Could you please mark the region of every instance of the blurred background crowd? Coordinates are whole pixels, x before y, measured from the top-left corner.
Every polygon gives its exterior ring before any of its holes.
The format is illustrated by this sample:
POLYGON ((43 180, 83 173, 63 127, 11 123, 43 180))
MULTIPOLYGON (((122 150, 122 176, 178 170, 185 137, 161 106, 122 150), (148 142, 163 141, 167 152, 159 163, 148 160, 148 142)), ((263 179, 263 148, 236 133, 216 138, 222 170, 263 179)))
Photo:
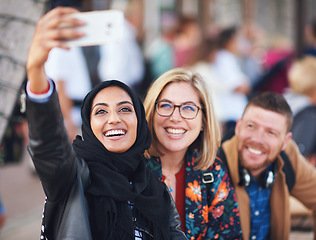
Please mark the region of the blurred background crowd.
MULTIPOLYGON (((82 11, 113 9, 123 10, 125 17, 122 39, 117 43, 91 47, 74 47, 69 51, 53 49, 45 66, 48 76, 56 81, 63 114, 68 131, 71 138, 80 132, 80 106, 84 96, 97 82, 109 79, 120 79, 137 91, 141 97, 144 97, 149 86, 161 74, 175 67, 185 67, 192 68, 207 80, 207 86, 212 95, 216 116, 220 122, 223 135, 235 126, 236 120, 240 117, 249 98, 260 92, 271 91, 284 94, 290 105, 294 114, 293 137, 302 152, 312 164, 316 165, 316 12, 315 14, 316 2, 312 0, 242 0, 238 1, 220 0, 205 0, 201 1, 181 0, 53 0, 49 1, 40 1, 43 12, 60 5, 73 6, 82 11)), ((0 157, 3 172, 10 161, 20 163, 26 159, 27 131, 24 115, 19 112, 21 105, 17 102, 10 112, 10 116, 0 120, 6 122, 6 129, 1 136, 0 157)), ((5 219, 10 214, 5 207, 10 198, 3 195, 0 199, 0 228, 5 219)), ((11 20, 1 12, 0 35, 6 34, 3 22, 11 20)), ((5 51, 0 40, 0 66, 2 65, 5 51)), ((1 85, 8 76, 5 71, 0 71, 1 85)), ((38 11, 38 1, 29 1, 29 6, 36 5, 38 11)), ((3 178, 0 172, 0 186, 4 187, 3 178)), ((26 79, 9 79, 21 83, 26 79)), ((1 0, 0 5, 8 4, 8 0, 1 0)), ((28 169, 33 172, 29 158, 28 169)))

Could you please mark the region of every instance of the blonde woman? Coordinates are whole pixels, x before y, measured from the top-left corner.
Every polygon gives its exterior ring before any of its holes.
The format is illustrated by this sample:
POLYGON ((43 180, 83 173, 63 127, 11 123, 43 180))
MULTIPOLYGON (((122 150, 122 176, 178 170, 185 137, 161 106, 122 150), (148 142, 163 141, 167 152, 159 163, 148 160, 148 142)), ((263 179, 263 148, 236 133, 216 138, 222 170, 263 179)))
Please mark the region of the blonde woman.
POLYGON ((225 164, 222 160, 216 157, 216 152, 220 143, 220 130, 214 114, 212 102, 203 79, 197 74, 182 68, 176 68, 165 73, 154 82, 148 92, 144 104, 148 123, 152 138, 152 144, 147 153, 147 164, 160 180, 165 182, 174 199, 181 218, 183 229, 189 239, 218 239, 216 238, 241 239, 241 233, 238 207, 235 192, 232 186, 225 164))
POLYGON ((308 104, 295 113, 293 121, 292 130, 292 137, 298 145, 301 152, 315 167, 316 165, 316 58, 312 56, 307 56, 303 58, 295 61, 291 67, 288 74, 289 83, 290 87, 294 92, 300 96, 304 96, 307 98, 308 104))

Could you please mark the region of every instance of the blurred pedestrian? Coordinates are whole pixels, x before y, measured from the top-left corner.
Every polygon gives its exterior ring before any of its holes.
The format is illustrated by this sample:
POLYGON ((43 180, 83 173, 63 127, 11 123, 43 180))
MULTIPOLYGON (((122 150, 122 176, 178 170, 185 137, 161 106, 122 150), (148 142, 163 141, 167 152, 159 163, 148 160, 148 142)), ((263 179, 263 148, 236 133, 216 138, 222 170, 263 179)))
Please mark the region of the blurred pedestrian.
POLYGON ((191 56, 195 51, 197 46, 201 43, 202 39, 202 34, 201 29, 196 18, 191 16, 182 15, 178 17, 178 22, 175 35, 173 42, 174 56, 175 63, 175 67, 186 67, 191 56))
POLYGON ((176 15, 168 12, 163 12, 161 18, 161 33, 151 42, 146 50, 146 56, 150 73, 150 78, 155 79, 167 71, 168 71, 175 67, 175 61, 173 44, 176 33, 176 25, 177 19, 176 15))
POLYGON ((295 52, 291 40, 284 36, 280 35, 277 35, 270 38, 267 45, 266 52, 263 58, 263 73, 253 88, 253 95, 264 92, 269 91, 275 92, 280 94, 284 93, 286 88, 288 88, 288 71, 294 60, 295 52))
POLYGON ((119 79, 133 89, 137 91, 140 84, 141 85, 144 78, 145 70, 145 64, 142 49, 138 41, 138 30, 139 30, 135 24, 137 24, 135 19, 139 16, 134 17, 133 14, 138 14, 138 10, 135 6, 137 5, 137 1, 129 1, 129 2, 124 10, 125 16, 123 25, 121 29, 122 33, 119 41, 105 44, 100 46, 100 60, 98 64, 97 70, 102 82, 109 79, 119 79))
POLYGON ((217 107, 221 109, 221 114, 218 116, 223 125, 223 131, 224 133, 230 129, 233 129, 235 125, 237 120, 242 114, 242 112, 248 101, 247 97, 250 92, 251 88, 250 82, 248 76, 242 71, 240 63, 238 59, 238 28, 234 26, 223 29, 219 34, 218 38, 219 50, 216 55, 214 63, 214 68, 215 70, 221 85, 227 88, 221 95, 220 106, 217 107))
POLYGON ((305 29, 305 44, 304 55, 309 55, 315 57, 316 57, 316 18, 314 19, 313 19, 308 23, 306 24, 305 29))
POLYGON ((293 125, 291 130, 293 134, 293 138, 296 142, 302 154, 316 167, 316 57, 306 56, 302 59, 296 60, 290 69, 288 75, 290 87, 296 94, 302 95, 307 97, 310 103, 303 108, 294 115, 293 125))
MULTIPOLYGON (((226 93, 229 86, 225 86, 225 84, 220 81, 216 71, 214 68, 214 63, 218 49, 217 41, 214 39, 204 39, 198 47, 194 53, 189 61, 189 67, 192 71, 197 73, 201 75, 205 82, 208 90, 212 99, 215 114, 218 120, 223 114, 222 111, 226 111, 222 107, 221 103, 221 99, 222 95, 226 93)), ((222 122, 218 122, 220 123, 221 131, 223 130, 222 122)))
POLYGON ((48 77, 53 80, 56 84, 60 105, 66 127, 71 140, 73 140, 76 135, 80 133, 81 120, 80 109, 82 102, 86 94, 92 89, 92 85, 86 60, 83 51, 82 47, 72 47, 71 49, 67 50, 59 48, 55 48, 50 51, 48 59, 45 64, 45 71, 48 77))

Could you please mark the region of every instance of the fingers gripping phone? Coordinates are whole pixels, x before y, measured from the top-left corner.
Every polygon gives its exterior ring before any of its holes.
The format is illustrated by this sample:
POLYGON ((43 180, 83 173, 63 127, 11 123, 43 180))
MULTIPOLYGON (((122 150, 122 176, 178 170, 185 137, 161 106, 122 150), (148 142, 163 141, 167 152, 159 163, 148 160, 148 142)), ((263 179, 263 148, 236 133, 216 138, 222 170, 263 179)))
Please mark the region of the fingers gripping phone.
POLYGON ((116 42, 120 40, 122 33, 123 29, 124 15, 122 11, 116 10, 105 10, 101 11, 96 11, 86 12, 71 14, 70 17, 79 19, 85 22, 86 24, 82 26, 78 27, 78 30, 83 31, 86 35, 78 39, 72 40, 67 41, 67 45, 70 47, 77 46, 86 46, 99 45, 116 42))

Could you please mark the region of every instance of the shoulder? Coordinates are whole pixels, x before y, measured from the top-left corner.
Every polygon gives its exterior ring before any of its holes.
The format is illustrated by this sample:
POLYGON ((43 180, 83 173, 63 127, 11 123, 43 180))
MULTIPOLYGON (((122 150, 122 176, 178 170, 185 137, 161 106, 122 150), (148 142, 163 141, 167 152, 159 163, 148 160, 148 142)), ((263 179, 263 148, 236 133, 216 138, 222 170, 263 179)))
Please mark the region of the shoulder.
POLYGON ((161 161, 159 157, 152 157, 148 159, 146 158, 145 157, 145 162, 147 166, 147 169, 157 178, 161 180, 162 178, 162 176, 161 161))
POLYGON ((289 160, 293 167, 294 172, 297 173, 297 171, 298 171, 303 168, 310 168, 308 167, 310 166, 305 164, 308 163, 307 159, 301 154, 299 149, 296 143, 293 139, 290 139, 290 140, 286 147, 284 151, 288 157, 289 160))
POLYGON ((298 157, 298 156, 300 153, 297 145, 293 139, 290 139, 284 151, 288 155, 290 159, 293 159, 294 157, 298 157))
POLYGON ((225 179, 230 180, 229 175, 228 169, 227 167, 227 163, 220 158, 218 157, 216 157, 213 164, 210 168, 210 169, 213 173, 215 175, 220 178, 222 182, 224 178, 225 179))

